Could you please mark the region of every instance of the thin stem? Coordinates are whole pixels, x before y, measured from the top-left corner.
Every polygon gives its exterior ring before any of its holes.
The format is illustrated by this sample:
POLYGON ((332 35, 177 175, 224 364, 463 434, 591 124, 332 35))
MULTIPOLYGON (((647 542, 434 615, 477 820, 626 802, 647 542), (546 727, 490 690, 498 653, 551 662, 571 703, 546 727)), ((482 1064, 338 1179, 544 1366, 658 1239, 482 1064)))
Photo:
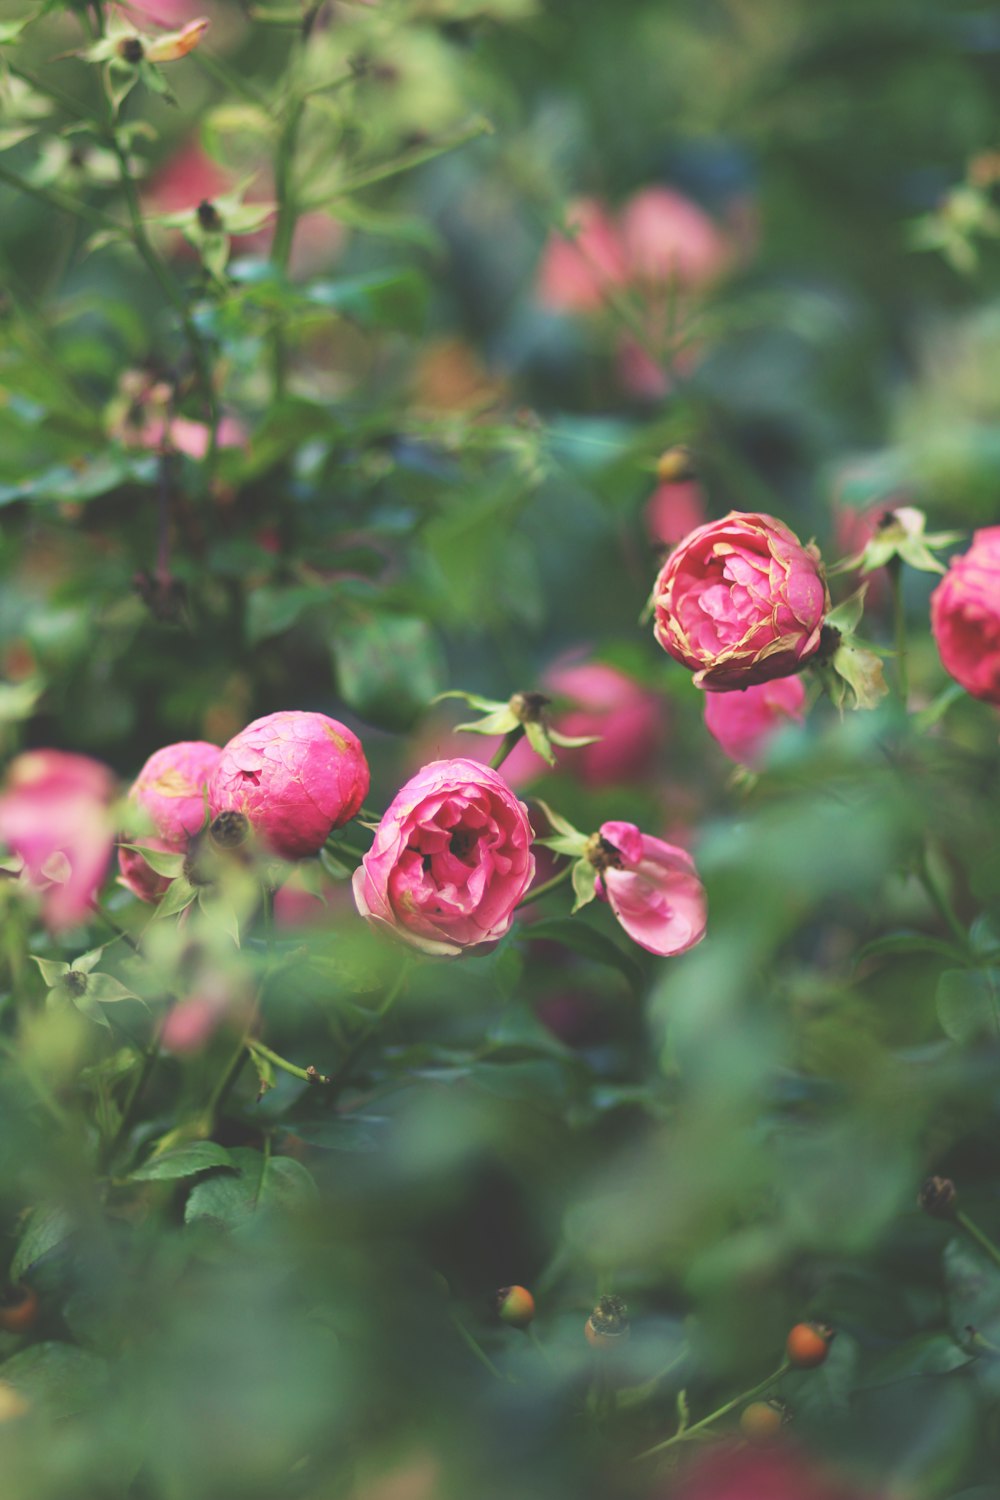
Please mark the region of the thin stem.
POLYGON ((245 1044, 249 1051, 261 1057, 276 1067, 303 1081, 313 1084, 330 1082, 324 1075, 320 1074, 314 1069, 310 1071, 292 1063, 256 1039, 248 1038, 245 1044))
POLYGON ((456 1331, 463 1342, 470 1351, 496 1379, 504 1383, 514 1383, 512 1377, 502 1373, 455 1314, 451 1313, 451 1320, 456 1331))
POLYGON ((699 1433, 740 1406, 753 1400, 764 1393, 790 1369, 789 1361, 783 1361, 781 1365, 770 1375, 756 1386, 725 1403, 700 1421, 676 1433, 669 1438, 637 1455, 636 1462, 649 1458, 699 1433))
POLYGON ((143 1062, 124 1105, 120 1122, 107 1150, 106 1159, 110 1163, 127 1137, 140 1098, 152 1073, 159 1055, 160 1028, 158 1026, 150 1043, 143 1054, 143 1062))
POLYGON ((409 972, 409 965, 404 965, 376 1011, 349 1044, 347 1050, 331 1080, 335 1087, 340 1086, 346 1079, 356 1059, 397 1000, 402 991, 409 972))
POLYGON ((549 1351, 541 1341, 537 1332, 533 1324, 530 1324, 527 1329, 527 1335, 531 1344, 550 1368, 554 1368, 554 1363, 551 1355, 549 1351))
POLYGON ((137 954, 141 954, 140 944, 123 928, 106 913, 96 900, 92 900, 87 903, 91 910, 105 922, 115 933, 117 938, 122 940, 137 954))
POLYGON ((949 899, 930 869, 926 851, 922 851, 916 871, 917 877, 931 902, 964 951, 969 952, 969 941, 968 934, 954 910, 949 899))
POLYGON ((488 765, 496 771, 522 738, 525 732, 523 725, 519 724, 506 733, 488 765))
POLYGON ((336 203, 339 199, 356 191, 407 171, 483 136, 493 134, 495 128, 486 118, 479 117, 462 130, 443 141, 409 151, 391 161, 372 168, 342 182, 336 191, 314 200, 307 200, 301 206, 302 211, 327 207, 336 203))
POLYGON ((574 865, 577 861, 570 860, 556 875, 540 885, 532 889, 517 903, 518 907, 531 903, 547 895, 551 891, 561 885, 571 876, 574 865))
POLYGON ((894 557, 885 565, 891 588, 898 689, 904 711, 906 711, 909 697, 906 618, 902 585, 902 562, 898 557, 894 557))
POLYGON ((218 1116, 227 1097, 237 1080, 249 1053, 248 1037, 243 1035, 229 1063, 217 1082, 206 1107, 206 1113, 210 1128, 218 1116))
POLYGON ((955 1215, 956 1220, 979 1245, 998 1267, 1000 1265, 1000 1250, 964 1211, 958 1210, 955 1215))

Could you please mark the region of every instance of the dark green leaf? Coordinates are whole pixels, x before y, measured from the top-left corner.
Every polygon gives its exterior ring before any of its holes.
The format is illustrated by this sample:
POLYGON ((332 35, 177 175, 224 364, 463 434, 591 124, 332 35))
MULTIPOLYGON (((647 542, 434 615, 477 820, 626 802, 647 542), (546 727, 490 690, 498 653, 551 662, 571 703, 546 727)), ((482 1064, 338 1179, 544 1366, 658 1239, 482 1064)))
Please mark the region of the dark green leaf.
POLYGON ((339 689, 346 703, 365 719, 377 726, 398 731, 408 729, 440 689, 444 668, 440 647, 426 622, 415 617, 385 613, 373 613, 362 619, 343 620, 333 630, 332 645, 339 689))
POLYGON ((224 1148, 211 1141, 196 1141, 151 1158, 129 1176, 132 1181, 173 1180, 188 1177, 209 1169, 222 1167, 231 1168, 233 1163, 230 1153, 224 1148))

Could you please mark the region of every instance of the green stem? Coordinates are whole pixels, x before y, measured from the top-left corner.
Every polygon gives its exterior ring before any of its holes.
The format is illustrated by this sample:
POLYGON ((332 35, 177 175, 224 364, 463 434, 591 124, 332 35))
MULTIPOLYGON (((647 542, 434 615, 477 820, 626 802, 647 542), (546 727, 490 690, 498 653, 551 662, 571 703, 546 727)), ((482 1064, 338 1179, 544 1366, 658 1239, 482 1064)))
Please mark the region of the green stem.
POLYGON ((636 1462, 649 1458, 699 1433, 737 1408, 763 1394, 789 1370, 790 1364, 784 1360, 777 1370, 756 1386, 725 1403, 703 1419, 637 1455, 636 1462))
POLYGON ((459 1319, 456 1314, 452 1313, 451 1318, 454 1328, 465 1345, 476 1358, 498 1380, 504 1383, 513 1383, 512 1378, 500 1371, 459 1319))
POLYGON ((517 903, 518 907, 537 901, 562 884, 571 874, 576 861, 570 860, 557 874, 542 884, 532 889, 517 903))
POLYGON ((898 557, 893 557, 886 566, 891 590, 898 689, 904 711, 906 711, 909 697, 906 618, 902 585, 902 563, 898 557))
POLYGON ((372 168, 342 182, 335 192, 326 194, 321 198, 307 201, 301 205, 301 211, 308 211, 332 206, 341 198, 354 192, 419 166, 478 138, 495 133, 493 125, 483 117, 479 117, 468 126, 443 141, 409 151, 387 163, 372 168))
POLYGON ((319 1074, 314 1070, 310 1071, 292 1063, 256 1039, 248 1038, 245 1043, 249 1051, 263 1058, 276 1067, 303 1081, 310 1083, 325 1083, 329 1081, 324 1075, 319 1074))
POLYGON ((549 1351, 541 1341, 537 1332, 533 1324, 529 1324, 527 1331, 526 1329, 529 1340, 535 1349, 550 1368, 553 1368, 553 1360, 549 1351))
POLYGON ((91 224, 97 228, 123 233, 123 226, 113 217, 54 187, 34 185, 5 166, 0 164, 0 182, 43 203, 50 208, 54 208, 91 224))
POLYGON ((922 850, 916 873, 918 878, 932 904, 963 950, 968 953, 970 949, 968 934, 954 910, 949 899, 930 869, 926 852, 922 850))
POLYGON ((236 1082, 248 1056, 248 1038, 243 1036, 209 1098, 206 1108, 206 1113, 210 1130, 218 1116, 229 1093, 236 1082))
POLYGON ((123 928, 106 913, 96 900, 92 900, 88 904, 91 910, 115 933, 117 938, 122 940, 137 954, 141 954, 140 944, 123 928))
POLYGON ((523 725, 519 724, 506 733, 496 751, 488 764, 492 769, 497 770, 522 738, 525 732, 523 725))
POLYGON ((124 1105, 119 1125, 107 1148, 106 1159, 110 1164, 125 1140, 131 1127, 137 1105, 156 1064, 159 1054, 159 1042, 160 1030, 159 1025, 143 1056, 143 1061, 124 1105))
POLYGON ((1000 1265, 1000 1250, 967 1214, 960 1210, 955 1214, 956 1220, 979 1245, 998 1267, 1000 1265))
POLYGON ((338 1088, 348 1077, 350 1069, 361 1052, 401 994, 410 969, 407 963, 401 969, 396 979, 387 992, 383 1000, 369 1020, 352 1039, 330 1082, 338 1088))

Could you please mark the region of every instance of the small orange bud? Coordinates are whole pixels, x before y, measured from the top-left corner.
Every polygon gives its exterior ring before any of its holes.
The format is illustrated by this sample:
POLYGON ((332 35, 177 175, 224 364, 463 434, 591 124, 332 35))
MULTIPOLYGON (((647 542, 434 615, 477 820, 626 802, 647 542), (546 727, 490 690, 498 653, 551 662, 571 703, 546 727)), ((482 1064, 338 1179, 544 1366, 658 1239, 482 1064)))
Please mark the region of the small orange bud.
POLYGON ((159 63, 177 60, 187 55, 199 44, 203 34, 210 23, 208 18, 200 18, 190 22, 178 31, 168 33, 147 45, 146 56, 150 62, 159 63))
POLYGON ((740 1419, 740 1428, 743 1435, 750 1443, 765 1443, 777 1436, 789 1418, 788 1409, 781 1402, 774 1400, 752 1402, 742 1411, 740 1419))
POLYGON ((786 1352, 789 1362, 795 1367, 804 1369, 817 1367, 826 1361, 834 1334, 833 1330, 826 1325, 815 1323, 798 1323, 790 1330, 786 1343, 786 1352))
POLYGON ((658 480, 662 483, 671 483, 689 481, 697 476, 690 448, 684 445, 675 445, 662 453, 657 462, 656 471, 658 480))
POLYGON ((527 1328, 534 1318, 536 1309, 533 1295, 524 1286, 514 1285, 499 1289, 496 1294, 496 1308, 501 1319, 516 1328, 527 1328))
POLYGON ((630 1327, 627 1315, 627 1307, 623 1300, 614 1296, 605 1296, 600 1298, 597 1305, 586 1322, 584 1332, 588 1343, 595 1349, 606 1350, 624 1341, 629 1335, 630 1327))
POLYGON ((34 1324, 38 1310, 38 1301, 35 1291, 26 1284, 23 1283, 6 1288, 0 1295, 0 1329, 14 1333, 24 1332, 34 1324))

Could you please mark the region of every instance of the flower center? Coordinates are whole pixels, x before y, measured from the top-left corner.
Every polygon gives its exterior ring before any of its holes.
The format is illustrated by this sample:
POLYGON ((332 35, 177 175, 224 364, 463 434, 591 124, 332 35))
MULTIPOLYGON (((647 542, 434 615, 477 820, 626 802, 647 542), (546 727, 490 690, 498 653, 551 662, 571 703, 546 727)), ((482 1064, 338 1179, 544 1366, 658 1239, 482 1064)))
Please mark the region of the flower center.
POLYGON ((478 844, 478 832, 468 828, 458 828, 451 835, 449 844, 450 852, 457 858, 466 863, 478 844))

